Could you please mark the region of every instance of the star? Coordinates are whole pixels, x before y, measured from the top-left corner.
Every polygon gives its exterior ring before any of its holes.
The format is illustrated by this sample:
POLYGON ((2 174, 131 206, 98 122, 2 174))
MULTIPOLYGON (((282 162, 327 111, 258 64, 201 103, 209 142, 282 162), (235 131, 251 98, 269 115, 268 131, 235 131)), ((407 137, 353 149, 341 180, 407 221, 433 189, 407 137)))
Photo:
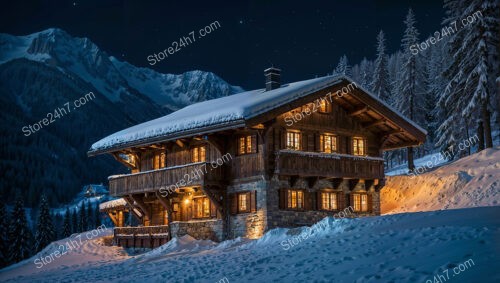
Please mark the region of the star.
POLYGON ((73 6, 76 6, 78 4, 75 2, 73 2, 73 6))
POLYGON ((241 19, 240 18, 239 24, 243 24, 244 21, 241 19))

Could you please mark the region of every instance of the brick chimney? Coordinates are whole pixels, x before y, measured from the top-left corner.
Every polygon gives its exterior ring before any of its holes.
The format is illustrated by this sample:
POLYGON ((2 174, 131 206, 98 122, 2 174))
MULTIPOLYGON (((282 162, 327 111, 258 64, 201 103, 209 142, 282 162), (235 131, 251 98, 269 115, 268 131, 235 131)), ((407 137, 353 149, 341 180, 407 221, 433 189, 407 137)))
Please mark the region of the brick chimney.
POLYGON ((281 85, 281 70, 277 68, 273 67, 264 70, 265 79, 266 91, 267 91, 279 88, 281 85))

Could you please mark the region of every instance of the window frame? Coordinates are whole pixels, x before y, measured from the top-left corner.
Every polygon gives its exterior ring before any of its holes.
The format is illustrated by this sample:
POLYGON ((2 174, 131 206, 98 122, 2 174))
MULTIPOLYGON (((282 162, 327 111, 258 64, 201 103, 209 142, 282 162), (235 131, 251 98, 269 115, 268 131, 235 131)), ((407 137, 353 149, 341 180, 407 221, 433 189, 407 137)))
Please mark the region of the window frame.
POLYGON ((199 145, 191 148, 190 157, 191 155, 191 162, 193 163, 206 162, 207 160, 206 156, 207 154, 205 145, 199 145), (203 149, 203 160, 202 160, 200 155, 202 147, 203 149))
POLYGON ((320 206, 319 210, 330 211, 338 211, 339 209, 339 198, 340 194, 338 192, 325 190, 321 190, 319 191, 320 195, 320 200, 321 198, 320 206), (326 195, 328 196, 328 200, 327 202, 329 207, 327 208, 325 208, 324 203, 325 203, 324 199, 324 195, 326 195), (335 196, 335 208, 332 208, 332 196, 335 196))
POLYGON ((302 189, 286 189, 286 196, 285 194, 286 199, 285 204, 285 210, 304 211, 305 209, 305 191, 302 189), (295 196, 296 202, 294 207, 293 203, 293 196, 294 192, 296 194, 296 198, 295 196), (299 196, 301 196, 301 200, 300 205, 302 206, 299 206, 299 196))
POLYGON ((243 155, 257 153, 258 143, 257 136, 254 134, 249 134, 247 135, 241 135, 238 137, 237 144, 237 149, 238 155, 243 155), (255 142, 255 147, 254 144, 254 140, 255 142))
POLYGON ((320 139, 319 143, 320 149, 319 147, 320 152, 327 153, 337 153, 338 151, 338 140, 337 135, 327 133, 323 133, 321 134, 320 135, 320 139), (329 152, 325 150, 325 139, 326 137, 330 138, 330 150, 329 152))
POLYGON ((302 136, 301 132, 297 131, 286 131, 286 138, 285 142, 286 149, 291 150, 295 150, 300 151, 302 147, 302 136), (291 139, 290 141, 290 137, 293 137, 292 141, 291 139))
POLYGON ((369 203, 368 193, 364 193, 358 192, 356 193, 351 193, 353 194, 352 197, 353 202, 352 205, 354 212, 369 212, 369 203), (363 205, 363 197, 365 200, 365 208, 363 205), (356 200, 357 197, 359 197, 359 200, 356 200), (358 201, 359 203, 359 204, 357 203, 358 201))
POLYGON ((192 210, 192 219, 204 219, 211 218, 211 209, 212 204, 210 200, 207 196, 198 196, 192 198, 193 205, 197 206, 196 207, 196 215, 194 210, 193 212, 192 210), (201 216, 199 216, 200 214, 200 206, 199 202, 201 202, 201 216))
POLYGON ((351 148, 352 146, 352 154, 356 156, 367 156, 367 151, 366 153, 367 147, 367 142, 365 138, 361 137, 352 137, 351 148), (362 143, 362 153, 360 153, 360 148, 359 144, 360 140, 362 143), (357 148, 357 152, 356 150, 357 148))
POLYGON ((332 108, 330 103, 325 99, 320 99, 320 102, 318 104, 318 113, 325 114, 331 113, 332 112, 332 108), (323 107, 324 105, 324 110, 322 109, 323 107))

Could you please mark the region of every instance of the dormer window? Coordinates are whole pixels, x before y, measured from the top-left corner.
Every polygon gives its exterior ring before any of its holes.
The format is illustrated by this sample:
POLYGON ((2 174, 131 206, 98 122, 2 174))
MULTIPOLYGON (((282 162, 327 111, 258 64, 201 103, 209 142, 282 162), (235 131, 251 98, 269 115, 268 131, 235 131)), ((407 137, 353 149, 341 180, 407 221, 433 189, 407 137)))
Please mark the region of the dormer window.
POLYGON ((205 162, 206 160, 206 151, 205 146, 198 146, 191 149, 191 160, 193 163, 200 162, 205 162))

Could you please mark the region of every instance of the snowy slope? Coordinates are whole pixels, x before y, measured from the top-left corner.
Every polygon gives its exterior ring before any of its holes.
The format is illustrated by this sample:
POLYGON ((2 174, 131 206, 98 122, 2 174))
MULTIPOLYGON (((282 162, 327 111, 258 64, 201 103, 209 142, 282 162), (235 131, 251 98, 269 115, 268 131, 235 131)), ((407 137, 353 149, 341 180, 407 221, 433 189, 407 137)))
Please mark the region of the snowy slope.
POLYGON ((33 258, 0 272, 0 281, 5 282, 199 282, 216 282, 224 278, 231 282, 424 282, 448 270, 450 282, 499 282, 500 278, 497 268, 500 263, 500 254, 498 250, 498 239, 500 235, 500 207, 478 208, 348 219, 338 219, 326 218, 311 228, 283 229, 273 229, 257 240, 247 240, 237 239, 216 244, 209 241, 197 241, 187 236, 172 241, 148 253, 133 257, 123 256, 123 251, 116 247, 100 246, 98 241, 91 240, 84 250, 57 260, 40 269, 36 269, 33 258), (472 259, 468 268, 454 275, 452 269, 472 259), (293 246, 285 244, 296 242, 293 246))
POLYGON ((420 175, 414 177, 406 175, 387 177, 386 185, 381 191, 382 202, 381 207, 382 213, 391 213, 424 211, 483 206, 496 206, 500 204, 500 146, 493 149, 488 149, 437 168, 433 163, 433 168, 420 175))

